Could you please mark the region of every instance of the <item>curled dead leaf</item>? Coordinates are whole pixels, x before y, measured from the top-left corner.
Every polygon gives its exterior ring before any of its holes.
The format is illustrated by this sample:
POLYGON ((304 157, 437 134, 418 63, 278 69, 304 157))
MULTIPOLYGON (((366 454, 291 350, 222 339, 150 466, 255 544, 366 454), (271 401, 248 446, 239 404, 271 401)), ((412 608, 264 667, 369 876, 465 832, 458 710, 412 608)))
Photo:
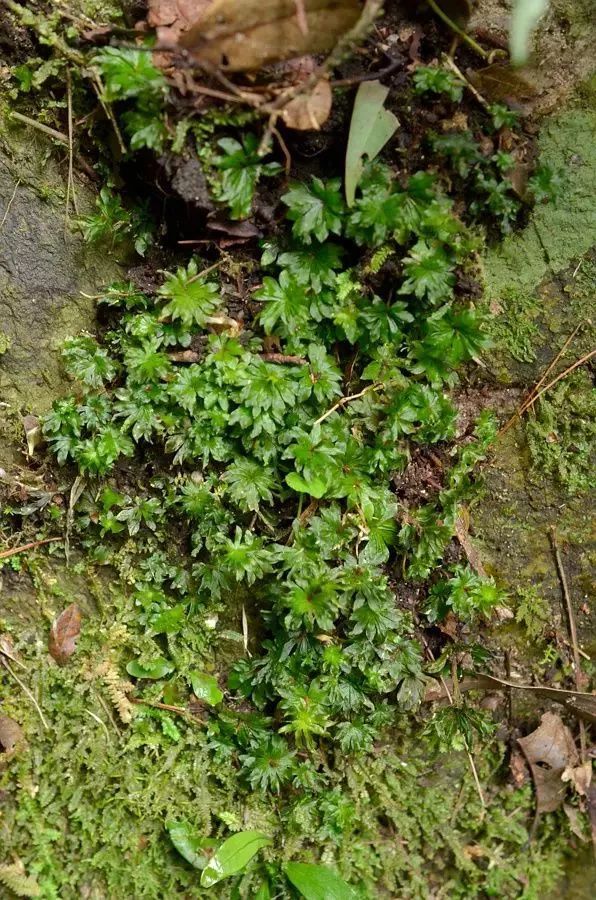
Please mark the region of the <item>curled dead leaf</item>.
POLYGON ((19 744, 25 741, 25 735, 20 725, 10 717, 1 715, 0 718, 0 749, 7 753, 13 750, 19 744))
POLYGON ((316 54, 328 51, 358 20, 361 10, 359 0, 303 0, 303 15, 297 15, 296 0, 214 0, 205 11, 179 39, 179 44, 190 52, 199 60, 229 71, 251 71, 271 63, 307 54, 316 54))
POLYGON ((49 653, 60 666, 66 665, 76 648, 76 642, 79 636, 81 627, 81 613, 77 604, 73 603, 64 610, 54 621, 51 628, 49 640, 49 653))
POLYGON ((579 810, 567 803, 563 803, 563 809, 569 822, 569 825, 572 832, 581 842, 587 842, 588 839, 582 827, 582 819, 579 810))
POLYGON ((560 807, 564 799, 566 788, 562 780, 563 774, 568 767, 575 767, 579 761, 578 754, 571 732, 558 715, 548 712, 542 716, 540 726, 526 737, 517 740, 529 764, 535 787, 537 813, 553 812, 560 807))
POLYGON ((317 83, 310 93, 297 96, 282 109, 281 117, 288 128, 301 131, 318 130, 329 117, 332 106, 332 90, 327 80, 323 79, 317 83))
POLYGON ((578 766, 566 768, 561 777, 562 781, 572 783, 577 793, 583 796, 587 795, 592 779, 592 765, 590 760, 578 766))

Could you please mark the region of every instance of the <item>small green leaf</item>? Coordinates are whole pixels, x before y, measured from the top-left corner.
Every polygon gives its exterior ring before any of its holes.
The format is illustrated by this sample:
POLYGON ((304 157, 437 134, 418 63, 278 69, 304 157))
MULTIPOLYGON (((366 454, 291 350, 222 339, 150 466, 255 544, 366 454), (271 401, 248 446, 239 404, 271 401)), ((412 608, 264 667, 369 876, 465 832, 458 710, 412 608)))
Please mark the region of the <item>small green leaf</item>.
POLYGON ((216 678, 208 674, 199 672, 190 672, 189 677, 194 692, 198 699, 203 701, 209 705, 214 706, 221 702, 223 698, 223 694, 219 687, 216 678))
POLYGON ((126 669, 129 675, 138 678, 157 680, 174 671, 175 667, 169 661, 162 657, 157 657, 143 665, 136 660, 133 660, 127 664, 126 669))
POLYGON ((306 900, 356 900, 356 895, 349 885, 329 868, 321 865, 298 863, 288 863, 285 869, 285 874, 290 881, 300 892, 306 900))
POLYGON ((222 844, 208 865, 203 871, 200 883, 202 887, 210 887, 224 879, 242 871, 259 850, 273 842, 266 835, 255 831, 246 831, 233 835, 222 844))
POLYGON ((197 835, 196 830, 188 822, 167 821, 166 825, 171 841, 180 854, 195 868, 203 870, 209 863, 213 855, 212 851, 217 844, 216 840, 197 835))
POLYGON ((185 614, 185 609, 183 605, 179 604, 171 608, 164 610, 152 618, 150 622, 152 634, 174 634, 179 632, 182 626, 185 614))
POLYGON ((327 486, 323 480, 317 477, 312 478, 307 480, 297 473, 293 472, 286 476, 286 483, 294 490, 300 493, 307 493, 318 499, 322 498, 327 490, 327 486))
POLYGON ((549 0, 516 0, 512 13, 509 39, 511 62, 515 65, 523 65, 528 59, 530 37, 549 5, 549 0))
POLYGON ((345 167, 345 193, 348 206, 352 206, 355 199, 355 191, 363 172, 365 156, 369 161, 373 161, 400 125, 397 117, 383 106, 389 90, 378 81, 369 81, 361 84, 356 95, 350 127, 345 167))

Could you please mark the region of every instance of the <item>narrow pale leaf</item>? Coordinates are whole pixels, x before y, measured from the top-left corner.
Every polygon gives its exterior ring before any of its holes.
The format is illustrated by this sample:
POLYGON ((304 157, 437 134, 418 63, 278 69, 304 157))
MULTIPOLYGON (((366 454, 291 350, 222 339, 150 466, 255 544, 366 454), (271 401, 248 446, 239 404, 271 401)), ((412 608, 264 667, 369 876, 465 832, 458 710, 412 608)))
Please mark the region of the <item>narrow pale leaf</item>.
POLYGON ((345 167, 345 184, 346 200, 350 207, 354 202, 356 189, 363 171, 365 157, 372 161, 380 152, 399 126, 398 118, 383 106, 389 90, 378 81, 369 81, 361 84, 356 95, 350 128, 345 167))
POLYGON ((509 44, 511 60, 514 65, 523 65, 527 60, 529 53, 529 45, 531 36, 542 17, 548 8, 549 0, 516 0, 512 13, 509 44))

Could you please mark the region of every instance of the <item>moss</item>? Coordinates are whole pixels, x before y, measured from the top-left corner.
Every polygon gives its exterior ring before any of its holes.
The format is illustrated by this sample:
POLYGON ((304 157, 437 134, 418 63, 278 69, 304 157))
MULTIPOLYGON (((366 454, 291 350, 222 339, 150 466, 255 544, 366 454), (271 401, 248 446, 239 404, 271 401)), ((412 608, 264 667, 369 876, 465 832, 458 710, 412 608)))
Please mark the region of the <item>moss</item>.
POLYGON ((526 431, 533 469, 534 477, 538 478, 546 475, 555 479, 572 493, 585 492, 596 487, 595 471, 596 425, 596 391, 587 372, 579 371, 568 376, 537 402, 534 414, 530 416, 526 426, 526 431))
POLYGON ((592 187, 596 179, 596 147, 592 139, 596 126, 596 110, 577 108, 547 120, 539 138, 540 162, 562 172, 563 184, 559 200, 536 208, 524 233, 510 235, 486 254, 485 272, 487 299, 499 301, 508 291, 515 291, 518 296, 526 295, 539 285, 548 272, 558 273, 592 247, 596 242, 596 208, 592 187))
POLYGON ((10 349, 12 342, 10 337, 4 333, 5 332, 0 331, 0 355, 4 354, 10 349))

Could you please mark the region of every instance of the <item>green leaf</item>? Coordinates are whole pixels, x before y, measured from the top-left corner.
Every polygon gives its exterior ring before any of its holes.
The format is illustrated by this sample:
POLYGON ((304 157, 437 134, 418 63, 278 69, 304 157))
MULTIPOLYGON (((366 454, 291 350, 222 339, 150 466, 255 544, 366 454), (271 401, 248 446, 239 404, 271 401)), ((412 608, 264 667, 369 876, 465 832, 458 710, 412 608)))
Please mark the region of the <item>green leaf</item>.
POLYGON ((311 243, 313 235, 320 242, 326 241, 330 233, 341 234, 343 206, 340 179, 330 179, 325 181, 313 176, 310 186, 303 184, 294 184, 290 190, 282 196, 282 200, 288 207, 287 217, 294 223, 292 230, 293 235, 307 244, 311 243))
POLYGON ((219 687, 215 677, 208 674, 194 671, 188 674, 194 692, 198 699, 203 701, 209 705, 214 706, 220 703, 223 698, 223 694, 219 687))
POLYGON ((261 848, 271 845, 271 840, 265 835, 256 831, 246 831, 233 835, 222 844, 208 865, 203 871, 200 883, 202 887, 210 887, 227 877, 234 875, 243 870, 250 861, 261 848))
POLYGON ((188 822, 167 821, 166 825, 171 841, 180 854, 194 867, 203 870, 208 864, 212 857, 211 850, 218 844, 214 839, 206 838, 196 834, 196 830, 188 822))
POLYGON ((529 49, 529 42, 532 33, 548 7, 550 0, 516 0, 512 12, 509 41, 511 61, 514 65, 522 65, 527 61, 529 49))
POLYGON ((300 493, 307 493, 319 500, 323 497, 327 489, 327 485, 322 479, 315 477, 307 480, 297 473, 293 472, 286 476, 286 483, 294 490, 300 493))
POLYGON ((351 121, 345 165, 345 193, 348 206, 352 206, 355 199, 355 191, 363 172, 365 156, 369 161, 373 161, 400 125, 397 116, 382 107, 390 90, 376 80, 362 83, 357 92, 351 121))
POLYGON ((169 661, 162 657, 157 657, 144 664, 139 663, 138 660, 132 660, 127 664, 126 669, 129 675, 138 678, 157 680, 174 671, 175 667, 169 661))
POLYGON ((348 884, 330 869, 321 865, 301 863, 288 863, 285 868, 285 873, 290 882, 297 888, 306 900, 356 900, 356 894, 348 884))

